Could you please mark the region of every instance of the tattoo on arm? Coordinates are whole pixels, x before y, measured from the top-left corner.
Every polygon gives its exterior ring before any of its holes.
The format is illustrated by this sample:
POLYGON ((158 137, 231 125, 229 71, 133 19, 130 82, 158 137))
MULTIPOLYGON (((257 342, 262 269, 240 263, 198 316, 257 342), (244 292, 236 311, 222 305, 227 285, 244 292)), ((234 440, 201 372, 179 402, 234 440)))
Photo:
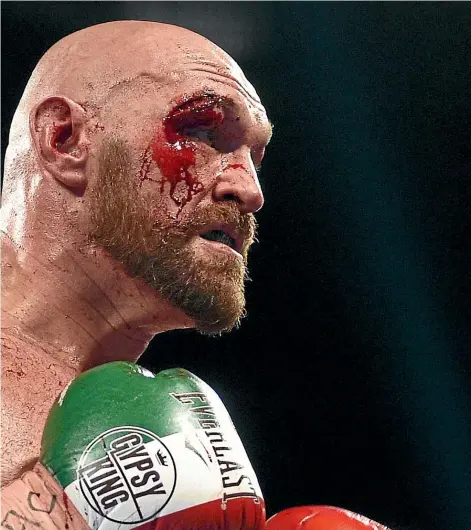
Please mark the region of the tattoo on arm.
MULTIPOLYGON (((7 530, 16 530, 41 529, 42 527, 40 523, 25 516, 19 513, 15 510, 12 509, 7 512, 0 525, 3 528, 7 530)), ((57 503, 57 499, 56 495, 52 495, 49 504, 42 502, 40 502, 41 494, 33 491, 30 491, 27 498, 28 506, 31 511, 36 512, 41 512, 49 515, 53 510, 57 503)))
POLYGON ((2 521, 0 525, 8 530, 25 530, 32 526, 36 528, 41 528, 41 525, 37 522, 29 519, 23 516, 14 510, 9 510, 2 521))
POLYGON ((43 512, 47 514, 50 514, 56 505, 57 499, 55 495, 52 495, 49 507, 45 509, 42 505, 35 504, 40 498, 41 494, 36 492, 30 491, 28 495, 28 504, 31 510, 39 512, 43 512))

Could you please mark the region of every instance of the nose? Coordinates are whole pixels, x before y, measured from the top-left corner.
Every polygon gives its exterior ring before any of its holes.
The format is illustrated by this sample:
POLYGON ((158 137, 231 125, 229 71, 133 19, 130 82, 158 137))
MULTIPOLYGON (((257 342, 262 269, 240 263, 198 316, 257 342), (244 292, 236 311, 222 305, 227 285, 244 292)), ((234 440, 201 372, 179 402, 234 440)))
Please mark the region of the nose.
POLYGON ((218 202, 225 201, 236 201, 240 212, 244 214, 257 212, 261 209, 264 203, 263 193, 252 161, 248 162, 230 164, 225 167, 219 176, 213 190, 213 199, 218 202))

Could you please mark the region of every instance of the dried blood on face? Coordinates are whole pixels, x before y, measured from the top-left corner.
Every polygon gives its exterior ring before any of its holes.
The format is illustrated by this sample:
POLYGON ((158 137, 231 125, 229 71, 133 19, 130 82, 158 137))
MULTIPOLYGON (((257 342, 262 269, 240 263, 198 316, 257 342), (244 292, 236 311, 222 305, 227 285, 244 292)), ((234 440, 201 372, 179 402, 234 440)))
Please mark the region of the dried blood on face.
POLYGON ((145 180, 151 163, 155 162, 159 168, 162 176, 160 183, 161 192, 163 192, 165 182, 170 183, 170 197, 179 208, 179 213, 188 202, 198 193, 204 191, 203 184, 198 180, 195 169, 198 142, 202 137, 206 140, 218 125, 222 123, 224 116, 222 111, 218 106, 218 99, 213 96, 209 96, 175 106, 164 119, 149 147, 146 151, 141 169, 141 180, 145 180), (181 182, 185 187, 187 192, 181 195, 181 182))

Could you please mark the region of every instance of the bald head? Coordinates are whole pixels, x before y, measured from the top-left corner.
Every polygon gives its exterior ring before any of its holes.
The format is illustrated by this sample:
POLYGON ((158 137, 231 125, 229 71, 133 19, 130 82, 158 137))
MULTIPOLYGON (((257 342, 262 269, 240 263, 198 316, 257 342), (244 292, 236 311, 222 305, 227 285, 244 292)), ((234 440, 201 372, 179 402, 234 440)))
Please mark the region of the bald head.
POLYGON ((5 183, 6 193, 12 187, 11 178, 31 173, 31 160, 19 160, 20 155, 31 148, 30 129, 40 127, 31 112, 45 99, 56 96, 64 96, 82 107, 87 113, 87 120, 94 120, 115 95, 117 105, 138 99, 140 91, 146 90, 150 85, 154 88, 175 87, 196 71, 204 75, 199 75, 200 89, 204 90, 208 79, 221 79, 225 84, 229 84, 261 108, 258 96, 238 65, 229 55, 207 39, 187 29, 171 25, 145 21, 115 21, 86 28, 65 37, 52 46, 40 60, 30 78, 14 116, 10 131, 10 139, 5 162, 5 183), (24 168, 20 173, 11 165, 24 168))
POLYGON ((141 21, 116 21, 89 27, 65 37, 50 48, 39 62, 28 84, 25 96, 29 101, 53 94, 62 94, 78 102, 90 102, 98 103, 108 96, 109 91, 116 85, 147 75, 161 82, 173 71, 181 66, 181 59, 188 56, 214 58, 219 62, 231 64, 231 59, 213 44, 203 37, 181 27, 158 23, 141 21))
POLYGON ((31 109, 43 99, 55 95, 63 95, 82 105, 100 108, 115 88, 139 83, 139 79, 160 84, 177 83, 191 68, 214 69, 219 75, 239 78, 241 89, 258 101, 257 95, 233 59, 209 40, 187 29, 167 24, 143 21, 116 21, 89 27, 67 36, 51 47, 40 60, 29 80, 13 122, 11 132, 13 138, 23 129, 31 109))

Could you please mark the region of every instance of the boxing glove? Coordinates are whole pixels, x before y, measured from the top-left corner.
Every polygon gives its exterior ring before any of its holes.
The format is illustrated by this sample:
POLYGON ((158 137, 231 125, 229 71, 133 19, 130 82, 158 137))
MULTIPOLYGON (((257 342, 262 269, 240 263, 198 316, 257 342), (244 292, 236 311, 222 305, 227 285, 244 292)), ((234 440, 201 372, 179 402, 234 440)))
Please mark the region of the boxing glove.
POLYGON ((196 376, 182 369, 165 370, 156 375, 132 363, 114 362, 93 369, 81 375, 65 388, 51 410, 43 434, 40 461, 36 468, 2 491, 2 509, 8 530, 21 530, 21 526, 44 527, 46 518, 59 529, 130 530, 134 528, 164 530, 172 528, 192 529, 263 530, 265 523, 265 506, 257 479, 227 411, 216 393, 196 376), (28 499, 19 503, 15 497, 15 489, 28 499))
POLYGON ((266 522, 266 530, 373 530, 391 530, 388 528, 367 518, 344 509, 328 506, 302 506, 284 510, 273 516, 266 522))

